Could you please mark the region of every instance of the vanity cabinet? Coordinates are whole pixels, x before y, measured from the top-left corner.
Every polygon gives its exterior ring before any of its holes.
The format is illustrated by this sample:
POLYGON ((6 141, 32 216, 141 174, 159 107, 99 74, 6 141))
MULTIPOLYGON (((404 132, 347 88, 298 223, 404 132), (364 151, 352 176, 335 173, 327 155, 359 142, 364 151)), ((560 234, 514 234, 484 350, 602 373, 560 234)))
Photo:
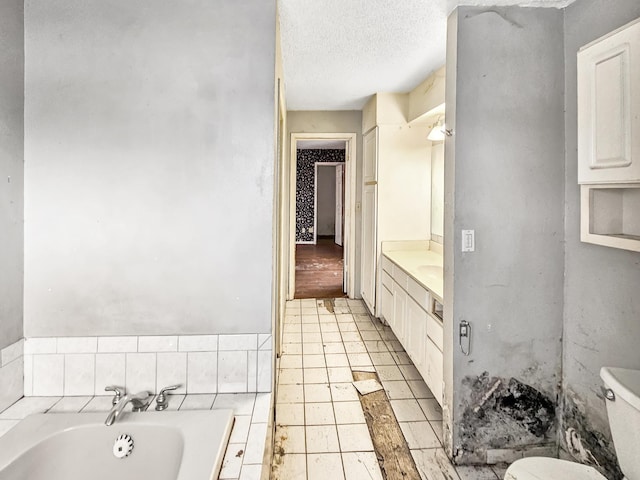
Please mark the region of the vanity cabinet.
POLYGON ((382 275, 381 317, 387 322, 439 403, 442 405, 443 385, 443 329, 442 322, 432 312, 435 300, 441 301, 432 292, 420 284, 400 267, 383 255, 381 263, 382 275))
POLYGON ((578 180, 580 184, 591 183, 640 182, 640 125, 640 21, 636 21, 581 48, 578 54, 578 180))
POLYGON ((636 134, 640 131, 640 19, 629 24, 583 47, 578 53, 578 182, 581 186, 581 241, 590 243, 640 252, 640 135, 636 134))

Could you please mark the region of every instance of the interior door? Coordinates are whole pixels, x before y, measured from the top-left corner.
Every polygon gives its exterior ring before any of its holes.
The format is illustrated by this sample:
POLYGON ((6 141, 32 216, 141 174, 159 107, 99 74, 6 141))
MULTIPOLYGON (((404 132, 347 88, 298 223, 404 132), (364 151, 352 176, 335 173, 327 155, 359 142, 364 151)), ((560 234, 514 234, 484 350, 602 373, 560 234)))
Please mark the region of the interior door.
POLYGON ((335 243, 340 246, 343 246, 343 216, 344 194, 343 178, 344 176, 344 165, 340 164, 335 166, 336 182, 335 213, 335 243))

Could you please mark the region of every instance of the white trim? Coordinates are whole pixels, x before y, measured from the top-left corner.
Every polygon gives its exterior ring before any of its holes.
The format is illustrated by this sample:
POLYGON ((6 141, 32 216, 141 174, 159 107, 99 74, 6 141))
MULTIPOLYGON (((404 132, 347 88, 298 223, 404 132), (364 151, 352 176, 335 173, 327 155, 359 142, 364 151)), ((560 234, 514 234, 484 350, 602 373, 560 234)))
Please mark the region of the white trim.
POLYGON ((295 249, 296 183, 297 157, 297 140, 316 140, 320 139, 333 140, 343 140, 347 142, 345 152, 345 211, 344 220, 345 224, 344 235, 344 245, 345 265, 347 277, 347 294, 349 298, 357 298, 357 293, 355 289, 355 259, 356 245, 355 241, 356 223, 356 147, 357 133, 291 133, 290 146, 290 189, 289 196, 290 200, 289 263, 288 299, 293 299, 295 294, 295 249))
MULTIPOLYGON (((313 244, 317 244, 317 230, 318 208, 318 166, 329 166, 334 168, 338 165, 345 165, 346 162, 315 162, 314 167, 314 221, 313 244)), ((337 197, 338 192, 336 192, 337 197)))

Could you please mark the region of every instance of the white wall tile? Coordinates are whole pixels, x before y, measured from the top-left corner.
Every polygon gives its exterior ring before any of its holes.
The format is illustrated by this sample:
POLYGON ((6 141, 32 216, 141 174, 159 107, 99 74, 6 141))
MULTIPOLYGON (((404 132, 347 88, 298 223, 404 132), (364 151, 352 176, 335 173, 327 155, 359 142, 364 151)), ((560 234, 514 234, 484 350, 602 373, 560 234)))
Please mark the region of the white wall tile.
POLYGON ((222 393, 227 392, 247 392, 248 360, 246 351, 220 351, 218 358, 218 392, 222 393))
POLYGON ((157 378, 156 383, 157 389, 155 393, 158 393, 162 388, 174 385, 182 385, 172 393, 186 393, 187 371, 187 353, 182 353, 172 352, 170 353, 157 353, 157 378))
POLYGON ((258 351, 252 350, 247 352, 247 392, 257 392, 257 386, 258 364, 257 366, 258 351))
POLYGON ((111 337, 98 337, 98 352, 103 353, 132 353, 137 352, 138 342, 138 337, 134 336, 115 336, 111 337))
POLYGON ((217 375, 218 369, 217 356, 217 352, 191 352, 187 354, 187 393, 217 393, 217 375))
POLYGON ((258 367, 257 388, 257 392, 270 392, 272 389, 272 350, 264 350, 258 352, 257 367, 258 367))
POLYGON ((61 337, 57 339, 57 353, 97 353, 97 337, 61 337))
POLYGON ((178 350, 184 352, 210 352, 218 350, 218 335, 187 335, 183 336, 180 336, 178 340, 178 350))
POLYGON ((66 354, 64 364, 64 395, 74 396, 75 395, 93 395, 95 387, 95 354, 66 354))
POLYGON ((0 369, 0 412, 7 408, 23 396, 24 387, 23 376, 24 367, 22 357, 18 357, 18 358, 0 369))
POLYGON ((270 334, 259 334, 258 337, 258 349, 261 350, 271 350, 272 348, 272 335, 270 334))
POLYGON ((104 391, 105 387, 110 386, 117 386, 124 387, 126 376, 126 353, 105 353, 96 355, 95 374, 95 395, 111 395, 111 393, 104 391))
POLYGON ((26 355, 23 357, 24 365, 24 396, 33 396, 33 355, 26 355))
POLYGON ((143 391, 155 392, 156 387, 155 383, 156 379, 156 353, 128 353, 126 356, 126 376, 125 381, 127 392, 135 393, 143 391))
POLYGON ((33 396, 62 396, 64 389, 64 355, 52 354, 33 355, 33 396))
POLYGON ((257 350, 257 334, 246 334, 244 335, 219 335, 219 351, 248 350, 257 350))
POLYGON ((41 338, 26 338, 24 344, 24 350, 25 354, 52 354, 57 352, 57 345, 56 338, 48 337, 41 338))
POLYGON ((4 348, 0 353, 1 357, 0 365, 4 366, 15 360, 23 355, 24 349, 24 340, 20 338, 20 340, 4 348))
POLYGON ((138 352, 176 352, 178 345, 178 336, 140 336, 138 339, 138 352))
POLYGON ((262 464, 264 453, 267 429, 267 423, 253 423, 250 428, 245 453, 244 464, 262 464))

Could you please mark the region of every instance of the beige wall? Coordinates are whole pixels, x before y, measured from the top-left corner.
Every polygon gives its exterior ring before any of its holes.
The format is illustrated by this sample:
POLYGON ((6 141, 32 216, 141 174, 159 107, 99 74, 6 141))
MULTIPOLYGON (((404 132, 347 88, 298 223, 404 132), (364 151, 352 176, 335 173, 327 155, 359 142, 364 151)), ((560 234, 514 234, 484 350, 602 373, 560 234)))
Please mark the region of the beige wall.
MULTIPOLYGON (((359 205, 361 196, 362 170, 362 111, 288 111, 287 116, 287 129, 289 142, 291 133, 357 133, 356 148, 356 168, 357 172, 356 185, 356 201, 359 205)), ((356 243, 355 268, 355 291, 359 297, 360 287, 360 248, 361 214, 360 208, 356 208, 356 230, 354 239, 356 243)), ((287 152, 291 151, 288 145, 287 152)))
POLYGON ((24 195, 23 174, 24 151, 23 146, 24 110, 24 49, 23 0, 8 0, 0 2, 0 204, 0 348, 6 347, 23 336, 23 202, 24 195))
POLYGON ((166 0, 88 0, 84 2, 33 0, 26 4, 25 198, 25 331, 28 336, 199 333, 265 333, 271 331, 274 148, 275 1, 196 0, 186 5, 166 0))

